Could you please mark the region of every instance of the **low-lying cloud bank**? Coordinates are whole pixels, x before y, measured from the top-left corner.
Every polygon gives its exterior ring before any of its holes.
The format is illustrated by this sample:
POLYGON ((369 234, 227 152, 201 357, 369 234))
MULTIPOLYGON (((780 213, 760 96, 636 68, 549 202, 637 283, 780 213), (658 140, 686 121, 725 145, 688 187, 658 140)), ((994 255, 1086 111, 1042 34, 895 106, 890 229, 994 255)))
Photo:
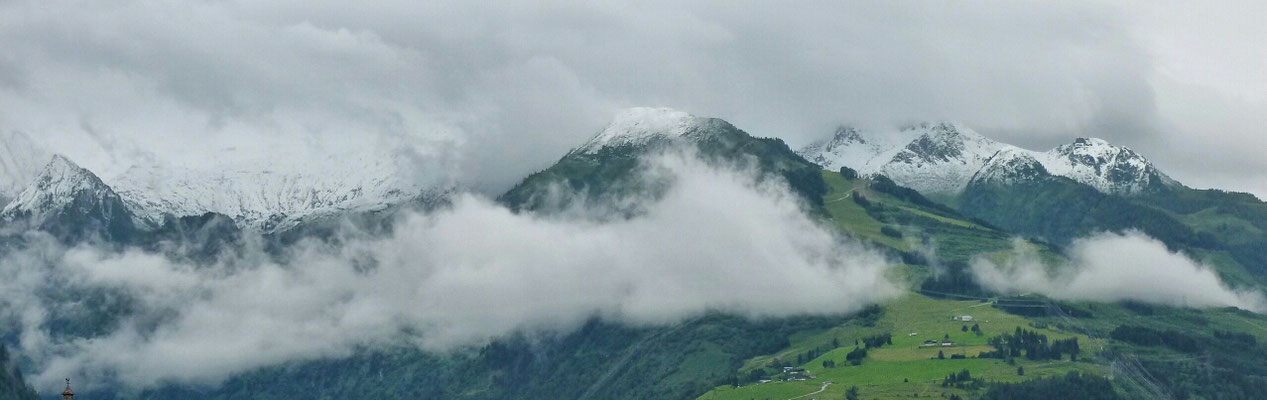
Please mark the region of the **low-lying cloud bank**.
POLYGON ((336 247, 310 242, 295 246, 281 265, 258 253, 238 256, 209 265, 194 265, 138 250, 115 252, 92 247, 63 248, 43 241, 0 261, 0 322, 21 327, 21 351, 38 365, 34 382, 46 387, 66 376, 80 376, 87 382, 119 382, 134 389, 172 382, 213 383, 237 373, 282 362, 345 355, 359 348, 406 345, 439 352, 478 344, 515 332, 567 332, 593 317, 635 325, 671 323, 712 310, 758 318, 804 314, 841 314, 897 296, 902 290, 884 276, 889 261, 878 252, 846 240, 805 215, 796 199, 782 184, 755 181, 749 174, 705 165, 691 157, 678 155, 655 158, 650 169, 674 178, 672 187, 634 219, 593 219, 583 212, 551 217, 516 214, 482 197, 459 194, 449 208, 429 214, 404 216, 390 237, 351 239, 336 247), (52 299, 46 294, 63 290, 119 292, 134 303, 114 330, 89 338, 68 338, 50 333, 49 322, 56 313, 73 312, 90 305, 52 299))
POLYGON ((1036 293, 1058 299, 1112 302, 1129 300, 1168 305, 1197 307, 1232 306, 1261 313, 1267 311, 1267 303, 1260 292, 1233 289, 1223 282, 1212 268, 1181 253, 1172 252, 1161 242, 1138 232, 1128 232, 1124 234, 1104 233, 1075 241, 1068 249, 1069 265, 1048 269, 1032 249, 1019 243, 1008 261, 1000 264, 980 256, 972 262, 972 273, 984 288, 1004 293, 1036 293))

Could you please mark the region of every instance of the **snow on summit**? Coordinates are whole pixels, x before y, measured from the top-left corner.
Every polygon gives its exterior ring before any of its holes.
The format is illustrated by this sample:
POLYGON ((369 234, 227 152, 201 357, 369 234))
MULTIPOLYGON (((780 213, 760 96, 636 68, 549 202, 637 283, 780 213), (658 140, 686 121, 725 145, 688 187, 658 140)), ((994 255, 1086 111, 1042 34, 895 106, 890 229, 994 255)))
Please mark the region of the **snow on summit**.
POLYGON ((656 137, 677 137, 686 134, 704 118, 697 117, 688 113, 667 108, 636 107, 628 109, 618 113, 610 124, 577 151, 587 153, 595 152, 604 147, 624 145, 635 145, 644 143, 656 137))
POLYGON ((1033 152, 1013 147, 997 151, 973 177, 970 181, 993 184, 1013 184, 1042 178, 1050 174, 1035 156, 1033 152))
POLYGON ((19 214, 34 215, 38 219, 48 211, 71 205, 81 198, 92 199, 99 203, 112 199, 117 199, 117 195, 96 176, 91 172, 83 168, 61 155, 54 155, 32 182, 9 203, 0 214, 9 219, 19 214))
POLYGON ((1078 138, 1073 143, 1059 146, 1037 157, 1052 174, 1067 177, 1091 186, 1105 193, 1135 193, 1154 183, 1169 183, 1173 181, 1154 167, 1147 159, 1127 147, 1115 146, 1101 139, 1093 138, 1078 138))

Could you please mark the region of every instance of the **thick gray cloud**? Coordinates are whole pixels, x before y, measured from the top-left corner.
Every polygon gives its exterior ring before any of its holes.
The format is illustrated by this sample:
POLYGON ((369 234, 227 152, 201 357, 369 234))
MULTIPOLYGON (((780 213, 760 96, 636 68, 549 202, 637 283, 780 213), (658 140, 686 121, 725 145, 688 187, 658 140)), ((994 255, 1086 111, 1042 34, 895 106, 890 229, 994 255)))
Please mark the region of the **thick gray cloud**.
POLYGON ((997 263, 989 258, 979 257, 972 261, 972 271, 977 281, 985 288, 1004 293, 1038 293, 1052 298, 1109 302, 1129 300, 1186 307, 1232 306, 1261 313, 1267 312, 1267 302, 1260 291, 1231 288, 1221 280, 1214 269, 1183 254, 1169 251, 1163 243, 1136 231, 1123 234, 1105 233, 1073 241, 1067 252, 1068 264, 1050 267, 1044 264, 1031 245, 1019 240, 1013 253, 1005 261, 997 263))
POLYGON ((46 0, 4 2, 0 13, 0 130, 23 131, 96 171, 107 174, 139 159, 155 158, 187 165, 272 155, 296 163, 356 148, 419 155, 429 172, 495 193, 551 161, 598 130, 616 109, 636 105, 665 106, 725 118, 757 135, 783 137, 795 146, 826 134, 837 123, 887 124, 930 119, 959 120, 1001 140, 1041 149, 1080 136, 1099 136, 1141 150, 1178 178, 1196 186, 1221 186, 1267 194, 1257 174, 1267 163, 1254 149, 1267 148, 1262 119, 1266 112, 1263 5, 1252 1, 1169 5, 1148 4, 965 2, 800 3, 670 2, 636 4, 553 2, 388 2, 351 6, 344 2, 310 1, 172 3, 149 1, 98 3, 46 0))
POLYGON ((648 162, 647 179, 668 179, 672 184, 661 199, 647 203, 643 214, 632 219, 598 220, 590 209, 551 218, 514 213, 479 196, 459 195, 451 208, 431 214, 406 216, 389 238, 348 235, 346 244, 333 248, 315 243, 299 244, 281 265, 254 251, 210 265, 194 265, 138 250, 117 251, 83 246, 66 249, 40 240, 0 261, 0 326, 21 326, 21 352, 36 361, 35 383, 48 387, 67 375, 102 384, 116 378, 129 387, 146 387, 165 382, 213 383, 232 374, 282 362, 345 355, 362 347, 410 346, 439 351, 480 344, 513 332, 568 332, 592 317, 634 325, 670 324, 711 310, 758 318, 797 315, 838 315, 896 297, 904 290, 886 277, 889 261, 879 252, 846 239, 804 213, 800 200, 779 182, 757 183, 746 173, 705 165, 690 155, 668 154, 648 162), (83 304, 46 295, 61 290, 122 293, 135 300, 129 315, 110 331, 91 338, 66 338, 50 334, 49 318, 83 304))

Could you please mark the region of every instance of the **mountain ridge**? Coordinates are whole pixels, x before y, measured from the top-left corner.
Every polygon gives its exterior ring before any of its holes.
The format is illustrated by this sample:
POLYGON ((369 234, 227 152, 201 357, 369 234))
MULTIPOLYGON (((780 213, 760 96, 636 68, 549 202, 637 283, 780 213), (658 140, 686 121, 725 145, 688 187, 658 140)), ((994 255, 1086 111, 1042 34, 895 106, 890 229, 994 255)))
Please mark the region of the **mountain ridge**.
POLYGON ((1063 176, 1110 194, 1137 194, 1162 185, 1179 185, 1142 156, 1127 147, 1113 145, 1101 139, 1081 138, 1044 152, 1025 149, 987 138, 960 124, 941 122, 907 126, 895 131, 866 131, 851 127, 839 127, 831 138, 810 143, 797 152, 828 169, 846 166, 865 174, 883 174, 903 185, 931 194, 960 194, 997 151, 1024 152, 1037 161, 1052 175, 1063 176))
POLYGON ((242 226, 267 232, 290 228, 307 219, 323 217, 344 212, 381 210, 416 197, 432 195, 443 190, 413 183, 402 177, 393 158, 358 157, 350 162, 338 163, 339 167, 305 171, 283 171, 261 166, 214 169, 196 169, 160 166, 134 166, 111 182, 145 226, 160 226, 166 218, 199 215, 210 212, 227 216, 242 226))
POLYGON ((58 210, 74 202, 80 192, 97 200, 94 204, 113 204, 106 209, 126 211, 129 229, 159 230, 171 219, 201 216, 209 213, 226 216, 240 227, 267 233, 291 229, 307 221, 319 220, 343 214, 381 211, 419 199, 428 202, 445 196, 453 188, 442 185, 429 186, 411 181, 400 170, 395 159, 363 157, 320 170, 300 171, 282 171, 260 166, 203 170, 157 165, 136 165, 113 178, 103 178, 57 153, 6 202, 0 214, 5 222, 11 223, 20 219, 38 226, 42 224, 45 214, 56 214, 58 210))

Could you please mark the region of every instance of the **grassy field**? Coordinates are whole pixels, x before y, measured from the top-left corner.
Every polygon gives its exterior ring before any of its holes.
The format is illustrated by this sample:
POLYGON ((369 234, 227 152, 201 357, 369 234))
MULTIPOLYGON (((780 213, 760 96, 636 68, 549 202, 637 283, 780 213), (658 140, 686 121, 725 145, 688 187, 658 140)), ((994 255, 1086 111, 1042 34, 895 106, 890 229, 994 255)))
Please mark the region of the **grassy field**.
POLYGON ((887 224, 876 219, 867 213, 866 209, 855 203, 850 196, 856 191, 863 191, 864 195, 869 193, 865 188, 865 180, 846 180, 837 173, 829 171, 823 171, 823 175, 829 187, 828 193, 823 196, 824 205, 838 229, 877 243, 905 251, 913 250, 914 246, 906 241, 883 234, 880 229, 887 224))
POLYGON ((823 177, 830 190, 823 197, 824 206, 836 228, 864 240, 905 252, 920 250, 924 236, 929 238, 939 257, 944 260, 965 260, 980 254, 1001 253, 1011 250, 1013 236, 959 217, 948 216, 945 211, 929 209, 889 195, 869 189, 870 181, 866 179, 847 180, 837 172, 822 171, 823 177), (850 196, 857 192, 877 206, 870 211, 855 202, 850 196), (885 226, 907 234, 901 238, 885 235, 882 230, 885 226))
POLYGON ((838 367, 821 373, 813 380, 794 382, 776 382, 743 386, 736 388, 728 386, 719 387, 698 399, 768 399, 775 400, 790 399, 817 391, 827 382, 833 383, 823 392, 805 398, 832 399, 842 398, 850 386, 858 386, 863 397, 867 399, 893 399, 918 397, 938 397, 944 393, 966 394, 964 390, 942 387, 939 382, 948 375, 966 369, 970 370, 974 377, 984 377, 991 381, 1017 381, 1033 377, 1062 375, 1074 369, 1100 374, 1104 372, 1100 365, 1083 362, 1057 361, 1034 362, 1019 360, 1014 367, 1000 360, 986 359, 922 360, 898 362, 890 361, 869 361, 860 366, 838 367), (1026 376, 1017 376, 1017 366, 1025 367, 1026 376))
POLYGON ((1058 375, 1077 370, 1102 374, 1105 367, 1091 362, 1104 342, 1047 327, 1035 327, 1030 320, 998 310, 983 302, 942 300, 909 294, 884 306, 883 316, 872 326, 861 326, 851 323, 827 330, 799 334, 791 338, 792 346, 776 354, 754 358, 745 363, 742 373, 767 365, 776 358, 795 363, 797 356, 811 349, 829 346, 834 339, 842 346, 800 365, 817 378, 806 381, 754 384, 736 388, 727 386, 719 387, 699 398, 704 399, 788 399, 818 391, 826 382, 833 382, 823 392, 806 398, 841 398, 850 386, 859 386, 864 398, 879 399, 939 396, 943 393, 964 394, 962 390, 940 387, 940 380, 949 374, 968 369, 974 376, 993 381, 1017 381, 1027 378, 1058 375), (1014 331, 1016 327, 1041 332, 1052 340, 1077 336, 1084 350, 1079 362, 1016 360, 1016 365, 1008 365, 1003 360, 974 358, 979 352, 992 350, 987 344, 989 336, 1014 331), (849 366, 844 355, 853 349, 854 340, 885 332, 893 333, 893 344, 871 350, 861 366, 849 366), (947 338, 954 342, 954 346, 920 347, 925 340, 947 338), (984 334, 980 336, 962 329, 977 323, 984 334), (965 324, 950 317, 972 315, 973 321, 965 324), (838 367, 824 369, 823 361, 832 360, 838 367), (1017 376, 1017 366, 1025 367, 1025 377, 1017 376), (949 359, 954 354, 964 354, 967 359, 949 359), (946 359, 936 359, 939 351, 945 353, 946 359))

